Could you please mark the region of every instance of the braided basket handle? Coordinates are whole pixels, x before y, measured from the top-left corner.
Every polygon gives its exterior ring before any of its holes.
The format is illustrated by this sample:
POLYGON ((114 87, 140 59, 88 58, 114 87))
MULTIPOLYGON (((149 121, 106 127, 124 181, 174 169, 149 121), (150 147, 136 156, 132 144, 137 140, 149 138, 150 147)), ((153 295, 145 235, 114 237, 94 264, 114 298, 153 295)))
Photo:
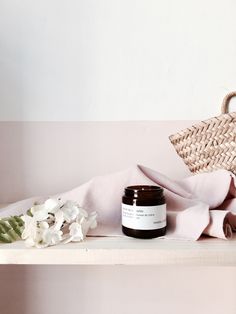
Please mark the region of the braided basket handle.
POLYGON ((222 115, 223 114, 225 114, 229 112, 229 103, 231 99, 231 98, 236 97, 236 91, 232 91, 234 92, 229 93, 224 97, 223 102, 221 108, 222 115))

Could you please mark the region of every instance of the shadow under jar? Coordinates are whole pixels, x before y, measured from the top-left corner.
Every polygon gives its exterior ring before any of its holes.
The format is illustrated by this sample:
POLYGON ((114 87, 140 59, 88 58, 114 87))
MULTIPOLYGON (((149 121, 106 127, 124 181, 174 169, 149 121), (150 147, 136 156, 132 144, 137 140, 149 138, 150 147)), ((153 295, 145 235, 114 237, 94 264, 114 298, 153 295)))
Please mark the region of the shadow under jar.
POLYGON ((122 230, 124 234, 131 237, 147 239, 152 238, 160 237, 165 235, 166 231, 166 204, 164 194, 162 188, 158 186, 144 185, 133 185, 125 188, 125 192, 122 198, 122 230))

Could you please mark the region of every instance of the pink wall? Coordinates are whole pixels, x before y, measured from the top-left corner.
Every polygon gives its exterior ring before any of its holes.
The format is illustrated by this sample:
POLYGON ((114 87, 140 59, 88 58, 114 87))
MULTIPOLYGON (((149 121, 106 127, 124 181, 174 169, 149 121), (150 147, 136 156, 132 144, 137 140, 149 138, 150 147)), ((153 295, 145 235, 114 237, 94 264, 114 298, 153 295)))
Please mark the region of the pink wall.
POLYGON ((1 287, 0 294, 1 314, 123 314, 156 314, 160 313, 167 314, 236 314, 235 288, 236 272, 235 268, 169 267, 123 266, 35 266, 0 266, 1 287))
POLYGON ((172 177, 183 177, 189 173, 182 161, 178 157, 169 141, 168 136, 180 129, 191 125, 191 121, 165 121, 161 122, 0 122, 0 176, 1 180, 0 203, 11 202, 34 195, 49 195, 72 188, 88 180, 93 176, 115 171, 128 167, 134 163, 143 164, 158 170, 172 177))

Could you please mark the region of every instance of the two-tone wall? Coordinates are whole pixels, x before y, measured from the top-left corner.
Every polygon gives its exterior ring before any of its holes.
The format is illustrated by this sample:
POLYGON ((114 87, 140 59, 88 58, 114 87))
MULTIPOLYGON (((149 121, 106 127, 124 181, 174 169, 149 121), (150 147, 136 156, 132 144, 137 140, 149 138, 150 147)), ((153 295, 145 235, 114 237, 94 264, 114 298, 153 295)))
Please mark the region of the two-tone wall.
MULTIPOLYGON (((168 140, 169 135, 199 120, 218 114, 223 96, 236 87, 236 22, 235 18, 236 2, 229 0, 177 0, 43 0, 39 1, 21 0, 0 0, 0 203, 11 202, 33 195, 48 195, 69 189, 97 175, 123 169, 135 163, 140 163, 156 169, 173 178, 179 178, 190 174, 183 163, 176 155, 168 140)), ((196 314, 236 314, 234 286, 236 274, 235 268, 203 268, 99 266, 70 267, 66 266, 0 266, 1 285, 0 292, 1 314, 66 314, 121 314, 135 313, 196 314)))

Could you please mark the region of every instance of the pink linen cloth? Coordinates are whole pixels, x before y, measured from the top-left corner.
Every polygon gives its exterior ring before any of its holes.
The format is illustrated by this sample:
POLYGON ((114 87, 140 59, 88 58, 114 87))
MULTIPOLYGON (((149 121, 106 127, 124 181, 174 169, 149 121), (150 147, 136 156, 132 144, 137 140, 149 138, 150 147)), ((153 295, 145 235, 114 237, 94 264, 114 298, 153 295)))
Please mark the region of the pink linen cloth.
MULTIPOLYGON (((234 174, 225 170, 219 170, 214 172, 194 175, 182 180, 176 181, 170 179, 158 172, 140 165, 137 165, 123 171, 93 178, 86 183, 70 191, 58 194, 50 197, 76 201, 89 212, 97 211, 98 215, 98 227, 90 231, 89 235, 100 236, 121 236, 121 201, 125 186, 138 184, 158 185, 164 188, 167 205, 167 233, 166 238, 193 240, 197 240, 203 234, 224 239, 232 238, 232 233, 236 228, 236 179, 234 174)), ((34 202, 41 202, 48 198, 42 197, 36 197, 12 204, 1 210, 0 217, 22 214, 33 205, 34 202)))

